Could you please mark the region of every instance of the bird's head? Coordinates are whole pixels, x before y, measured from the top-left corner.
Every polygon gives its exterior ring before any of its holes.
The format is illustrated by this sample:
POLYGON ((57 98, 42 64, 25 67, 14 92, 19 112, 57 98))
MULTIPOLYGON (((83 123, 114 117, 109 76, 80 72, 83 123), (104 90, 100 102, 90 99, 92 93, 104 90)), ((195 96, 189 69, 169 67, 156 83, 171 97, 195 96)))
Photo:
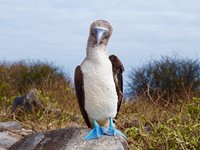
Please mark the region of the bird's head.
POLYGON ((93 47, 102 45, 106 46, 112 33, 112 27, 110 23, 104 20, 96 20, 96 21, 92 23, 90 27, 90 31, 88 41, 88 47, 93 47))

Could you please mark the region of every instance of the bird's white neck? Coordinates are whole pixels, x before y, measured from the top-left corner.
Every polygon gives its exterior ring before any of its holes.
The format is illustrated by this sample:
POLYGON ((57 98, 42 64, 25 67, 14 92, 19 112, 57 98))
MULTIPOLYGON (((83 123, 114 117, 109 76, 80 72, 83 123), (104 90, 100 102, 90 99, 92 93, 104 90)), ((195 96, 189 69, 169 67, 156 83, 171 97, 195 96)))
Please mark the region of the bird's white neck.
POLYGON ((87 57, 91 57, 93 54, 97 52, 97 53, 100 52, 98 53, 103 53, 107 54, 107 49, 105 48, 108 48, 104 45, 98 45, 100 46, 91 47, 87 47, 86 52, 87 57))

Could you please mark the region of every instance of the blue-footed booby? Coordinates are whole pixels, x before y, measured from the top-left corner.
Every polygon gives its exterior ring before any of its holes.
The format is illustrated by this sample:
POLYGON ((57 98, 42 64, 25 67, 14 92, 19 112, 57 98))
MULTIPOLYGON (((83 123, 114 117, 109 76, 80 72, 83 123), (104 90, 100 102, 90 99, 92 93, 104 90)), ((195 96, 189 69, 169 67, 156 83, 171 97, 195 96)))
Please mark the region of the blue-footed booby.
POLYGON ((88 41, 86 51, 86 57, 80 65, 76 67, 74 80, 75 82, 75 86, 76 94, 80 109, 84 119, 86 123, 89 128, 94 128, 89 133, 84 139, 87 140, 98 138, 103 135, 108 135, 113 136, 117 134, 121 135, 125 137, 126 136, 114 127, 113 119, 117 116, 123 97, 123 78, 122 74, 124 70, 124 68, 119 58, 114 55, 109 56, 107 50, 107 45, 113 29, 110 23, 104 20, 97 20, 91 24, 90 29, 88 41))

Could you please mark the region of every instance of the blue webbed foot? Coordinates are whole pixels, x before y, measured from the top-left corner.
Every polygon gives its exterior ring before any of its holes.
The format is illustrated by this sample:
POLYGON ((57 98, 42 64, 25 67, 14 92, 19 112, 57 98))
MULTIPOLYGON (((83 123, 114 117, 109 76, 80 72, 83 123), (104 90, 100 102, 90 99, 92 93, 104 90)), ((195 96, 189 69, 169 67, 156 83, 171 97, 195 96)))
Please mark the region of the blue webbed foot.
POLYGON ((102 127, 98 125, 98 124, 94 119, 94 127, 84 138, 84 140, 88 140, 100 138, 103 134, 102 127))
POLYGON ((111 118, 109 118, 110 122, 110 124, 108 128, 102 128, 104 134, 107 135, 111 136, 120 135, 124 137, 125 138, 127 137, 120 131, 116 129, 115 128, 113 123, 113 119, 111 118))

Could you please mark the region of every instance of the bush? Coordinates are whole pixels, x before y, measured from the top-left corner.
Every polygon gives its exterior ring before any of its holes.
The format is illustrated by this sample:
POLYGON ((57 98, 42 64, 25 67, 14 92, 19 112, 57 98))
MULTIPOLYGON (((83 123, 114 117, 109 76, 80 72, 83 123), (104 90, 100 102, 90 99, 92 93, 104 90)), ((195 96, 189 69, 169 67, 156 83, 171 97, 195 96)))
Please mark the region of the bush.
POLYGON ((169 102, 179 98, 183 98, 188 97, 189 99, 192 95, 200 93, 199 92, 200 88, 200 64, 198 60, 186 59, 182 59, 175 57, 172 58, 168 57, 162 57, 162 59, 161 60, 151 61, 147 64, 140 68, 136 69, 132 69, 132 70, 129 75, 128 90, 128 96, 132 97, 140 95, 145 95, 151 98, 151 99, 155 99, 159 100, 161 99, 169 102))
MULTIPOLYGON (((49 88, 58 84, 61 86, 65 86, 64 84, 70 79, 64 74, 60 68, 53 65, 47 62, 43 62, 37 61, 36 62, 32 61, 21 61, 10 64, 12 63, 5 62, 0 64, 0 92, 9 90, 10 93, 11 89, 15 91, 16 92, 23 93, 27 91, 29 89, 34 87, 36 88, 40 88, 45 86, 49 87, 49 88)), ((5 92, 4 95, 6 94, 5 92)))
POLYGON ((14 97, 15 96, 23 95, 28 91, 31 89, 35 88, 40 91, 41 91, 42 95, 49 97, 51 101, 57 102, 68 105, 68 101, 65 100, 68 99, 75 99, 72 86, 71 83, 71 79, 63 72, 61 68, 47 62, 35 61, 21 61, 12 63, 8 62, 4 62, 0 63, 0 97, 5 97, 9 99, 14 97))
POLYGON ((20 61, 15 63, 7 62, 0 62, 0 121, 7 121, 13 119, 13 114, 9 111, 12 105, 13 99, 17 96, 23 95, 32 89, 37 89, 37 95, 42 104, 43 108, 38 110, 34 113, 22 111, 20 108, 15 111, 15 120, 22 122, 25 128, 31 128, 38 131, 49 129, 49 124, 52 129, 61 128, 69 126, 71 121, 75 115, 80 113, 72 85, 69 76, 64 73, 61 68, 47 62, 35 61, 20 61))
POLYGON ((131 116, 139 120, 139 125, 134 127, 134 125, 127 127, 124 131, 127 136, 130 147, 135 150, 146 149, 153 149, 151 150, 160 149, 178 149, 184 150, 188 149, 195 150, 199 149, 200 145, 200 99, 195 97, 188 102, 190 103, 183 103, 179 105, 175 105, 176 108, 172 105, 165 108, 157 107, 155 105, 147 103, 146 101, 142 103, 141 101, 134 101, 132 105, 126 106, 125 112, 129 108, 129 114, 127 111, 126 118, 131 116), (155 120, 156 116, 152 118, 152 114, 160 116, 155 120), (158 108, 163 110, 161 112, 157 112, 158 108), (145 110, 142 105, 147 106, 145 110), (148 107, 154 107, 153 109, 148 107), (165 120, 164 118, 165 115, 165 120))

